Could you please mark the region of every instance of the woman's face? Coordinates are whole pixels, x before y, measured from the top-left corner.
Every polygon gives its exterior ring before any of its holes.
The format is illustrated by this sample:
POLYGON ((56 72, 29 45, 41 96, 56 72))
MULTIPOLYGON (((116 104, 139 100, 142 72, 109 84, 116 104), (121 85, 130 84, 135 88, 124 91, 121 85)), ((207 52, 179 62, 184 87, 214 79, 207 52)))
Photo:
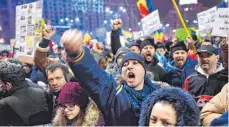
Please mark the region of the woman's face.
POLYGON ((78 116, 80 112, 80 108, 79 105, 65 105, 64 108, 64 113, 65 117, 69 120, 71 120, 78 116))
POLYGON ((159 102, 158 102, 153 106, 150 117, 149 126, 153 127, 156 126, 175 126, 177 122, 177 118, 176 113, 174 107, 170 104, 166 104, 159 102))

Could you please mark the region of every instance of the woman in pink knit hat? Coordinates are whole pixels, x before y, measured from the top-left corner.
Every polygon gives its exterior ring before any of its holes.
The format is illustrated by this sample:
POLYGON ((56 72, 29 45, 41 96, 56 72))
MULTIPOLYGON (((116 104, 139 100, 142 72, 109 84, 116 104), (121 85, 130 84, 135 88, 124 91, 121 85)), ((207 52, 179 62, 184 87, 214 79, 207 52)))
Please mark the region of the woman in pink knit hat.
POLYGON ((97 106, 94 102, 89 99, 87 95, 80 86, 79 83, 75 82, 69 82, 62 88, 58 98, 58 103, 59 107, 58 108, 55 116, 53 120, 53 125, 56 126, 94 126, 98 125, 98 126, 102 125, 103 122, 101 122, 101 113, 97 106))

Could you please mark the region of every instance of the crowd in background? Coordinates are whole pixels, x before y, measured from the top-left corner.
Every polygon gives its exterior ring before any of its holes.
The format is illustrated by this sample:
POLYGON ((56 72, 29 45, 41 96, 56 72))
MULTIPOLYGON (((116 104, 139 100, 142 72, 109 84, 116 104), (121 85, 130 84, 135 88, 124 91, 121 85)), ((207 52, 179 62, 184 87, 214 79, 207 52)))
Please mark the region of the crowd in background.
POLYGON ((175 37, 171 40, 167 40, 163 42, 157 41, 150 37, 146 37, 131 41, 122 46, 120 40, 120 30, 122 26, 122 21, 119 18, 112 23, 111 42, 111 46, 104 45, 96 40, 91 40, 89 45, 84 44, 83 39, 83 33, 75 29, 71 29, 64 32, 60 40, 63 46, 59 46, 49 47, 51 37, 55 35, 56 31, 51 26, 47 26, 44 30, 44 36, 41 42, 37 44, 36 50, 34 56, 34 64, 24 62, 14 59, 11 51, 2 51, 0 57, 0 125, 5 126, 9 125, 14 126, 18 125, 23 126, 39 125, 66 126, 154 126, 213 126, 228 125, 228 38, 214 36, 204 39, 200 43, 195 34, 185 39, 187 40, 179 40, 175 37))

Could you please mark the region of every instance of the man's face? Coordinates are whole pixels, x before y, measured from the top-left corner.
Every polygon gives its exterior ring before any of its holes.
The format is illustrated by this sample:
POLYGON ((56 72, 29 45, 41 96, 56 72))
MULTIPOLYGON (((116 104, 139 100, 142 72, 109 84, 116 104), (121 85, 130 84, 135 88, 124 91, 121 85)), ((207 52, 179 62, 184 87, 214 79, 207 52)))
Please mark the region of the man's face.
POLYGON ((27 74, 30 73, 31 69, 29 66, 25 65, 24 68, 27 74))
POLYGON ((186 51, 182 50, 178 50, 173 53, 173 58, 175 62, 176 66, 180 68, 183 67, 183 66, 185 63, 188 55, 186 51))
POLYGON ((139 47, 135 46, 131 46, 130 49, 131 51, 136 53, 140 54, 140 50, 139 47))
POLYGON ((206 52, 202 52, 198 54, 199 57, 198 58, 200 65, 203 70, 208 71, 216 67, 217 63, 219 59, 219 56, 214 54, 211 54, 206 52))
POLYGON ((128 86, 131 87, 135 88, 137 90, 141 90, 143 88, 144 82, 145 71, 144 68, 138 61, 134 60, 130 60, 126 61, 123 65, 122 70, 122 75, 123 79, 127 82, 128 86))
POLYGON ((98 63, 100 67, 102 67, 105 71, 106 67, 107 69, 108 63, 105 58, 103 58, 98 62, 100 63, 98 63))
POLYGON ((148 45, 144 47, 143 46, 141 54, 143 55, 147 62, 148 61, 149 62, 153 60, 153 57, 155 52, 155 48, 153 46, 149 45, 148 45))
POLYGON ((166 50, 163 48, 157 48, 156 51, 157 51, 163 55, 167 54, 166 53, 166 50))
POLYGON ((117 59, 117 64, 119 68, 121 63, 122 62, 122 58, 123 58, 125 54, 120 54, 117 59))
POLYGON ((61 89, 67 82, 64 75, 63 71, 59 68, 58 68, 52 72, 50 71, 48 71, 48 79, 51 89, 55 91, 53 92, 57 92, 61 90, 61 89))

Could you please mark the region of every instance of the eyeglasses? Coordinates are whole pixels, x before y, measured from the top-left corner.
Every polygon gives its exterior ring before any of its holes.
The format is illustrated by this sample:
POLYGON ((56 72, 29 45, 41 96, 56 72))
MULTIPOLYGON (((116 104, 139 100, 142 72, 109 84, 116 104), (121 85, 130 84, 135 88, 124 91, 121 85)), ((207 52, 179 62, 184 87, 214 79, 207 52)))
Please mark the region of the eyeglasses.
POLYGON ((68 104, 64 105, 61 105, 59 106, 65 109, 66 107, 69 111, 73 111, 75 109, 75 105, 73 104, 68 104))

